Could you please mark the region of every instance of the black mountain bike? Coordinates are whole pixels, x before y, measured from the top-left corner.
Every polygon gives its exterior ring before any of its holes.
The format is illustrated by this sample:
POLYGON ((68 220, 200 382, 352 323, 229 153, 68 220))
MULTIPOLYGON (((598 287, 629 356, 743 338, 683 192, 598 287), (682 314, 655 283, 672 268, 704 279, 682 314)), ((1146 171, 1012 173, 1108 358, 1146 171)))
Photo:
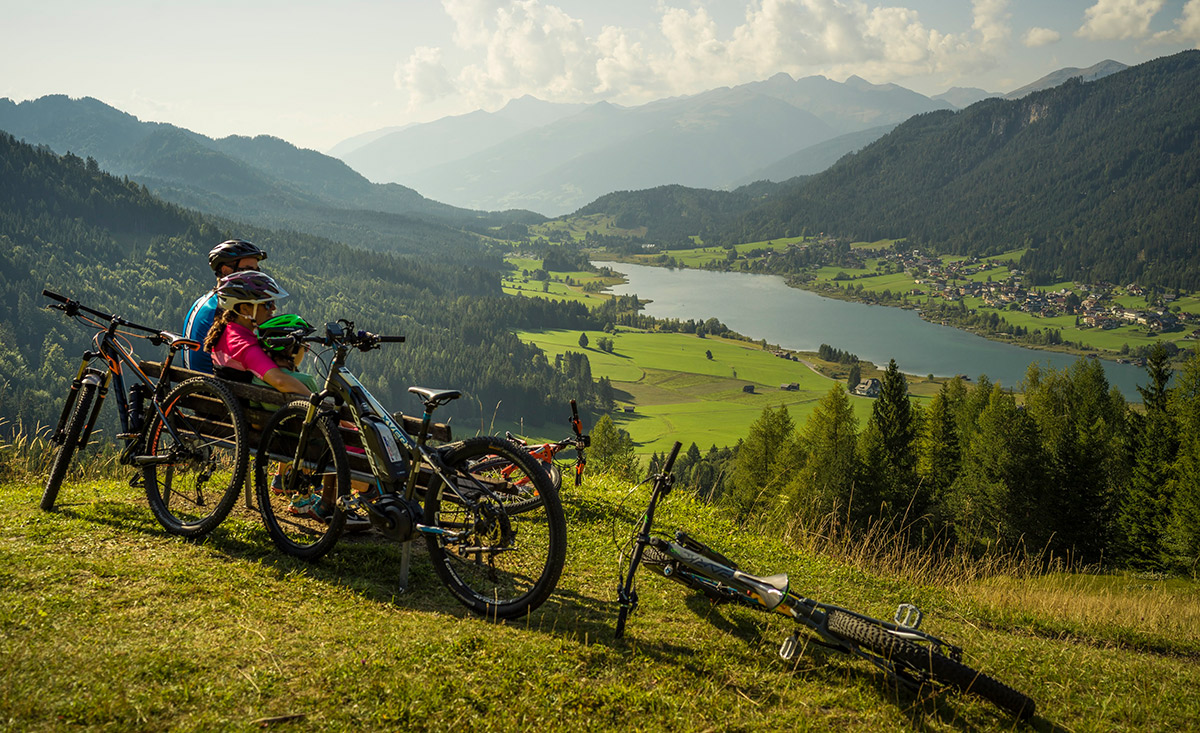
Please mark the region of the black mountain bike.
POLYGON ((514 618, 536 609, 556 587, 565 560, 566 526, 559 497, 541 466, 517 445, 500 436, 480 436, 436 447, 426 445, 434 409, 461 396, 458 391, 409 388, 425 406, 421 428, 413 438, 344 365, 350 348, 369 351, 385 343, 405 340, 356 330, 349 321, 326 324, 324 336, 284 335, 273 340, 324 344, 333 350, 322 391, 307 400, 296 400, 279 410, 264 427, 255 461, 256 489, 264 523, 275 544, 287 554, 314 561, 330 550, 344 529, 347 511, 367 516, 378 533, 404 544, 400 572, 401 591, 407 587, 412 541, 423 535, 436 574, 457 599, 472 611, 490 618, 514 618), (507 511, 504 498, 516 495, 524 483, 534 486, 543 500, 537 509, 517 514, 507 511), (496 456, 515 468, 507 474, 480 461, 496 456), (346 430, 338 424, 345 418, 336 405, 346 405, 353 430, 346 430), (347 451, 344 435, 361 443, 361 449, 347 451))
MULTIPOLYGON (((938 683, 985 698, 1020 719, 1033 716, 1036 704, 1029 697, 962 663, 962 650, 918 629, 923 615, 913 604, 900 604, 893 622, 887 622, 801 596, 790 589, 788 575, 755 576, 740 570, 735 562, 680 530, 672 540, 652 534, 654 515, 659 502, 669 494, 673 483, 671 470, 681 444, 676 442, 660 474, 654 475, 650 501, 628 544, 628 567, 624 569, 618 591, 619 610, 614 636, 622 638, 628 615, 637 608, 638 599, 634 583, 635 573, 640 565, 702 594, 714 603, 726 602, 788 617, 817 635, 813 643, 869 661, 900 683, 918 689, 931 683, 938 683)), ((779 654, 785 659, 791 659, 801 646, 798 630, 783 642, 779 654)))
POLYGON ((114 386, 121 429, 117 437, 126 443, 118 461, 139 470, 129 484, 144 487, 151 512, 169 533, 194 538, 207 534, 228 515, 244 484, 248 463, 247 430, 240 405, 223 385, 204 377, 190 378, 171 389, 165 377, 154 383, 139 367, 127 337, 143 338, 157 346, 166 344, 170 350, 161 374, 168 375, 171 362, 180 349, 197 349, 201 344, 172 333, 138 325, 120 317, 90 309, 62 295, 45 290, 42 295, 57 302, 47 307, 57 309, 84 325, 97 330, 91 350, 85 350, 50 442, 58 446, 39 506, 46 511, 53 509, 74 453, 87 445, 109 389, 114 386), (126 389, 126 375, 134 377, 126 389))

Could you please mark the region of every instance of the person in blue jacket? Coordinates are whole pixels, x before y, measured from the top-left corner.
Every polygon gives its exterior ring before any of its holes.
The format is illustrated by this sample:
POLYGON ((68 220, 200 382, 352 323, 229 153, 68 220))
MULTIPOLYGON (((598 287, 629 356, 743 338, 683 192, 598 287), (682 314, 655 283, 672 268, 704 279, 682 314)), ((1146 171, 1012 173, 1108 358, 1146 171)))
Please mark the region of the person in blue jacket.
MULTIPOLYGON (((209 263, 218 281, 223 277, 236 272, 259 269, 259 262, 267 257, 266 252, 250 242, 242 240, 228 240, 215 246, 208 254, 209 263)), ((215 287, 195 301, 187 315, 183 330, 183 336, 203 343, 214 321, 219 306, 215 287)), ((203 351, 184 350, 182 367, 209 374, 214 373, 210 353, 203 351)))

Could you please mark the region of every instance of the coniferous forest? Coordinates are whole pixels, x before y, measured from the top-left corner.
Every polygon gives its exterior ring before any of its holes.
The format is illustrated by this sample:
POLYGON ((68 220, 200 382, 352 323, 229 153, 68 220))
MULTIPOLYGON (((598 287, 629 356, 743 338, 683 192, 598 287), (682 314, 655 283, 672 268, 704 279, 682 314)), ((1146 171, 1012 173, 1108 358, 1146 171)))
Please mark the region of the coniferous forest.
MULTIPOLYGON (((474 433, 486 418, 539 420, 558 416, 570 398, 595 409, 595 386, 589 378, 555 369, 539 350, 518 340, 513 329, 535 327, 592 327, 592 317, 583 306, 503 296, 499 284, 500 258, 478 250, 403 256, 371 252, 309 235, 251 228, 208 217, 157 200, 141 185, 103 173, 95 161, 33 147, 0 133, 0 418, 30 427, 55 421, 65 391, 92 334, 57 311, 46 311, 42 288, 68 295, 87 306, 157 328, 179 331, 192 301, 215 284, 205 256, 214 244, 234 237, 252 240, 270 254, 262 266, 291 293, 281 306, 315 323, 344 318, 374 332, 405 335, 408 342, 354 357, 350 365, 381 398, 400 409, 414 409, 406 387, 416 385, 462 389, 469 396, 444 411, 474 433)), ((140 358, 161 359, 161 350, 135 340, 140 358)))
MULTIPOLYGON (((742 441, 731 449, 691 447, 681 453, 674 468, 679 483, 709 500, 725 504, 742 517, 765 517, 781 531, 904 537, 913 547, 978 556, 1028 556, 1036 561, 1194 573, 1200 556, 1200 354, 1194 355, 1173 375, 1165 349, 1158 348, 1150 355, 1141 408, 1133 409, 1107 381, 1099 361, 1083 358, 1066 370, 1029 369, 1019 397, 982 377, 972 386, 960 379, 951 380, 921 409, 908 398, 906 380, 893 361, 886 369, 870 418, 861 426, 843 385, 835 383, 803 425, 797 425, 784 407, 765 409, 742 441)), ((655 454, 652 470, 663 460, 655 454)))

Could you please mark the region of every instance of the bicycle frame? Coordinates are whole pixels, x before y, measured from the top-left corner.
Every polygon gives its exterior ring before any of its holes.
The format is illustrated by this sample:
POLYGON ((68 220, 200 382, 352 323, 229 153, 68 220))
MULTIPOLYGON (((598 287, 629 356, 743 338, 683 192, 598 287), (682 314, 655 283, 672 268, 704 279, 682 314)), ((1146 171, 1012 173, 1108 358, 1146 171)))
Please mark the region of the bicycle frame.
POLYGON ((143 430, 150 422, 142 413, 142 400, 153 395, 151 403, 174 439, 179 437, 163 413, 161 402, 166 396, 169 384, 166 377, 176 352, 182 348, 201 348, 198 342, 134 323, 117 316, 90 309, 69 298, 43 289, 43 295, 61 303, 50 307, 62 310, 69 317, 78 317, 81 312, 108 322, 107 327, 85 318, 101 330, 93 337, 94 350, 84 350, 79 370, 72 382, 65 405, 50 441, 56 444, 62 443, 65 426, 82 386, 87 382, 97 386, 97 397, 77 445, 81 449, 87 445, 110 386, 115 386, 121 432, 117 437, 127 442, 119 461, 124 465, 147 465, 152 459, 136 455, 144 435, 143 430), (157 384, 141 370, 130 350, 123 347, 117 337, 118 329, 123 327, 145 332, 151 335, 142 337, 157 345, 166 343, 171 347, 157 384), (126 393, 125 368, 138 380, 129 387, 131 392, 141 386, 133 404, 126 393), (101 358, 105 364, 103 371, 92 365, 101 358))
MULTIPOLYGON (((303 340, 336 346, 322 392, 311 395, 299 439, 299 445, 306 445, 319 413, 332 409, 324 401, 331 398, 336 405, 347 405, 353 422, 361 437, 372 476, 381 495, 399 495, 410 509, 408 526, 388 535, 403 543, 400 585, 402 591, 407 585, 412 540, 419 534, 435 534, 453 541, 467 536, 469 532, 456 533, 416 521, 421 514, 410 510, 417 504, 418 480, 424 467, 433 474, 429 481, 439 480, 450 489, 464 506, 475 510, 480 504, 462 492, 437 451, 429 448, 425 442, 432 420, 433 409, 461 395, 456 391, 429 393, 423 401, 424 410, 420 432, 414 440, 344 364, 351 346, 366 352, 384 342, 404 342, 404 337, 388 337, 362 332, 349 336, 344 332, 352 329, 354 324, 328 324, 325 338, 307 338, 303 340)), ((391 524, 396 517, 384 515, 376 504, 356 496, 339 499, 343 509, 361 509, 374 519, 391 524)), ((303 457, 299 451, 293 458, 287 479, 289 491, 293 489, 303 457)), ((478 484, 475 489, 494 500, 496 496, 484 484, 478 484)))

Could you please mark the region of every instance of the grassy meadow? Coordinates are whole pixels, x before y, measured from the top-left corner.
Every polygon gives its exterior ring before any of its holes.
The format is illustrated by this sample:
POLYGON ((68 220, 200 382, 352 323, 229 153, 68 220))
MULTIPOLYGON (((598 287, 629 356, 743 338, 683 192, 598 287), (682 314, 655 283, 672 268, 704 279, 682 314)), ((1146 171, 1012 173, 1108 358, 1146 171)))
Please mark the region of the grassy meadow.
MULTIPOLYGON (((311 565, 275 552, 256 514, 242 505, 204 542, 188 542, 164 534, 141 498, 122 478, 91 473, 64 486, 57 512, 37 509, 42 474, 31 472, 8 471, 0 491, 0 729, 16 731, 101 730, 175 731, 488 730, 1002 731, 1027 729, 984 701, 947 692, 927 699, 893 687, 872 667, 809 644, 789 663, 775 653, 792 628, 785 619, 699 601, 659 577, 639 576, 640 604, 621 642, 614 639, 617 536, 624 536, 646 500, 646 493, 595 474, 563 496, 571 538, 567 563, 555 596, 526 619, 497 625, 467 614, 439 584, 421 548, 416 551, 410 589, 397 594, 398 546, 368 534, 345 540, 326 559, 311 565)), ((1200 714, 1200 584, 1128 575, 1029 574, 1019 563, 937 563, 879 541, 851 542, 799 531, 788 542, 756 526, 738 527, 719 509, 677 491, 662 505, 659 528, 686 527, 757 574, 790 571, 795 591, 883 618, 901 601, 917 602, 927 615, 923 628, 964 647, 965 661, 1035 698, 1039 715, 1027 728, 1042 731, 1175 731, 1192 729, 1200 714)))
MULTIPOLYGON (((556 330, 519 332, 520 339, 537 344, 551 358, 568 350, 587 354, 594 378, 607 377, 612 381, 619 407, 612 420, 630 433, 642 454, 665 452, 676 439, 707 449, 710 445, 731 446, 745 436, 764 408, 786 405, 794 421, 800 426, 835 382, 812 367, 838 368, 809 354, 800 362, 777 358, 754 343, 675 333, 656 333, 619 329, 614 333, 556 330), (615 346, 611 354, 595 347, 602 337, 611 338, 615 346), (589 347, 581 349, 578 342, 581 333, 587 333, 589 347), (780 385, 797 383, 797 391, 782 390, 780 385), (745 386, 753 386, 753 393, 744 392, 745 386)), ((864 422, 870 415, 872 399, 851 397, 857 415, 864 422)), ((540 428, 551 438, 561 427, 540 428)), ((873 375, 867 368, 863 378, 873 375)))

